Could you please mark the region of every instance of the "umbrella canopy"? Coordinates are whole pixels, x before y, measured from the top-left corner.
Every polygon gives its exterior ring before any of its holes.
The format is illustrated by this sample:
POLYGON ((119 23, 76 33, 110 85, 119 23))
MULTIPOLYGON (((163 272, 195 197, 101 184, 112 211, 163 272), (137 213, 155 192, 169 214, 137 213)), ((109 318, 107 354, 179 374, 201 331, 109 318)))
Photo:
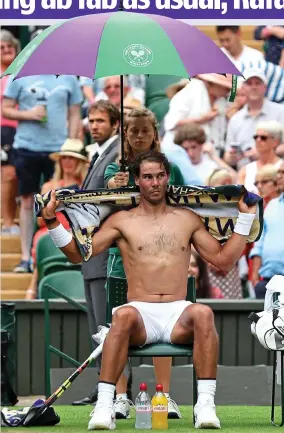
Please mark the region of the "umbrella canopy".
POLYGON ((12 74, 17 78, 33 75, 55 74, 74 75, 88 77, 92 79, 114 75, 137 74, 145 74, 172 75, 189 78, 198 74, 213 73, 241 75, 239 71, 227 57, 212 40, 196 28, 179 21, 163 16, 142 14, 124 11, 83 16, 55 24, 46 29, 26 46, 6 71, 4 75, 12 74))

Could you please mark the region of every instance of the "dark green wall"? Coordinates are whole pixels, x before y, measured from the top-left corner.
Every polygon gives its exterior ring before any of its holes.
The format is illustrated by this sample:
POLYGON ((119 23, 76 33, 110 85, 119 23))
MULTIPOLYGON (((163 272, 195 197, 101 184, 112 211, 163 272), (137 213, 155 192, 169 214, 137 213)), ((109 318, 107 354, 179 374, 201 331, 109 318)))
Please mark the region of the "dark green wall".
MULTIPOLYGON (((220 340, 220 349, 219 364, 231 366, 272 365, 272 353, 262 348, 250 332, 250 325, 248 319, 249 312, 260 311, 264 308, 262 301, 209 301, 205 302, 212 307, 215 313, 215 320, 220 340)), ((16 385, 18 395, 39 395, 44 394, 44 318, 43 301, 16 301, 17 374, 16 385)), ((86 314, 75 310, 72 306, 68 305, 62 300, 51 301, 51 343, 71 356, 82 362, 87 358, 91 350, 86 314)), ((52 354, 51 361, 51 367, 67 367, 71 365, 52 354)), ((152 365, 152 358, 133 358, 133 366, 147 363, 152 365)), ((183 365, 189 363, 189 358, 176 358, 173 365, 183 365)))

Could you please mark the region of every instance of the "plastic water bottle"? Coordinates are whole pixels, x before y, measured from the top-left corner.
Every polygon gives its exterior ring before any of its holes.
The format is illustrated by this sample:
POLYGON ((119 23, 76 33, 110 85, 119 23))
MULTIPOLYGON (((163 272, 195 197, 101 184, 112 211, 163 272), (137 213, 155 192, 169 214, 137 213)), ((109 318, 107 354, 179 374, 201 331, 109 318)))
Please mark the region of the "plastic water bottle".
POLYGON ((151 429, 152 427, 152 410, 151 399, 148 393, 147 392, 147 384, 145 383, 141 383, 140 386, 140 391, 135 401, 136 415, 135 429, 151 429))
POLYGON ((47 98, 46 93, 44 90, 38 89, 33 88, 32 90, 31 88, 31 92, 35 94, 36 98, 36 104, 44 107, 45 111, 45 116, 39 121, 42 123, 46 123, 47 121, 47 98))
POLYGON ((164 393, 163 392, 163 385, 159 384, 157 384, 156 388, 156 392, 153 398, 152 399, 152 411, 153 409, 152 418, 152 429, 158 429, 163 430, 168 429, 168 400, 164 393))

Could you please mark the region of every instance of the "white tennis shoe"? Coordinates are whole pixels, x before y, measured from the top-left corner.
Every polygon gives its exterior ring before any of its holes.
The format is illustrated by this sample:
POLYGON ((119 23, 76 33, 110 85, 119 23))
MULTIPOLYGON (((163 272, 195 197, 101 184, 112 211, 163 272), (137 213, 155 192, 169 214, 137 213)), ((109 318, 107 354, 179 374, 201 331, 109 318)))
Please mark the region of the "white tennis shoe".
POLYGON ((115 414, 114 405, 98 400, 96 406, 90 414, 91 418, 88 425, 88 430, 114 430, 116 427, 115 419, 116 421, 115 414))
POLYGON ((206 401, 202 404, 196 404, 194 408, 195 424, 195 428, 198 429, 220 429, 221 427, 220 421, 216 414, 216 406, 209 401, 206 401))

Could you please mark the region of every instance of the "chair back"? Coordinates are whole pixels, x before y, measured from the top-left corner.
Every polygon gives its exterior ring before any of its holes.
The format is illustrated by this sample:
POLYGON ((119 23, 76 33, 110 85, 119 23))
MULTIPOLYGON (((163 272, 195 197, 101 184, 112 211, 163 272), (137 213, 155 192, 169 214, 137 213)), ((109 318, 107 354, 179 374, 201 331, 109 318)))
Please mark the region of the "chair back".
MULTIPOLYGON (((81 272, 73 270, 68 270, 47 275, 41 280, 39 284, 38 297, 42 299, 45 286, 48 285, 59 291, 63 294, 71 298, 78 299, 85 299, 84 283, 83 278, 81 272)), ((54 294, 49 292, 49 298, 59 298, 54 294)))
POLYGON ((43 277, 47 275, 64 271, 81 271, 81 264, 74 264, 68 261, 57 260, 56 256, 52 261, 50 261, 43 266, 42 275, 43 277))
POLYGON ((40 237, 37 243, 36 250, 36 256, 37 264, 40 264, 41 261, 51 256, 64 256, 63 252, 58 248, 55 245, 50 235, 47 233, 40 237))

